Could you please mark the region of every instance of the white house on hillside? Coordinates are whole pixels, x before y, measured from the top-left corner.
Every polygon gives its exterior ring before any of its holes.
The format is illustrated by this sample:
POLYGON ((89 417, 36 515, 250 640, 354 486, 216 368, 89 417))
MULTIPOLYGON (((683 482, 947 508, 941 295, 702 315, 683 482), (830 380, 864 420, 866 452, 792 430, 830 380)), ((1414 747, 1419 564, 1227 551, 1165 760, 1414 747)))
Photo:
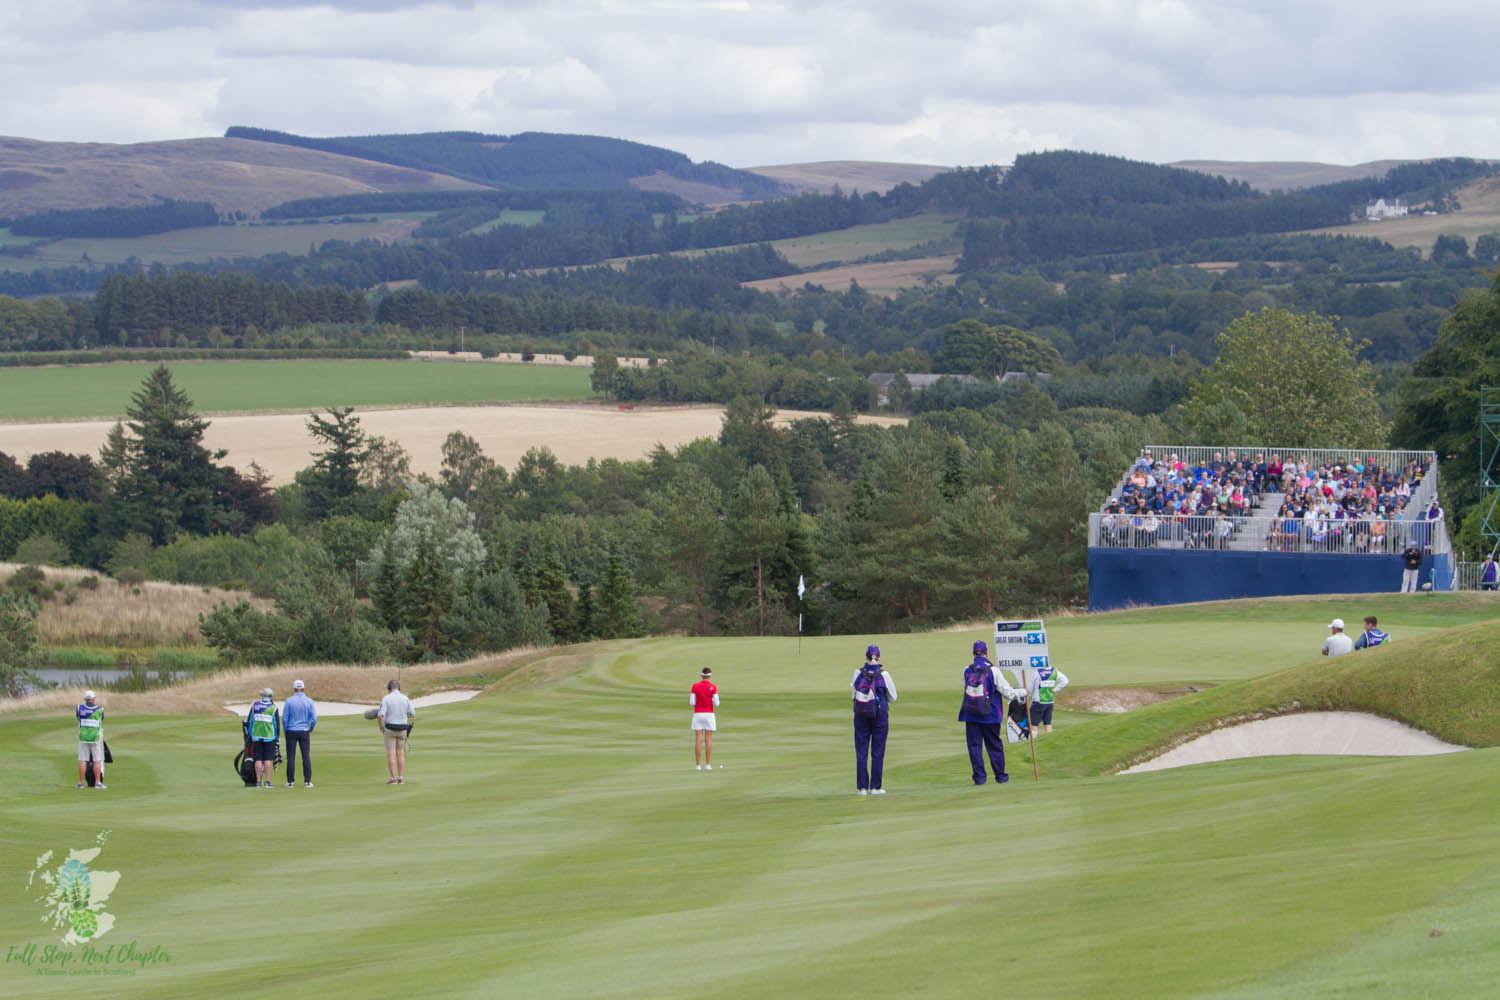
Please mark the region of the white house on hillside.
POLYGON ((1406 216, 1409 210, 1408 206, 1402 199, 1392 199, 1391 201, 1381 198, 1367 204, 1366 211, 1366 217, 1367 221, 1406 216))

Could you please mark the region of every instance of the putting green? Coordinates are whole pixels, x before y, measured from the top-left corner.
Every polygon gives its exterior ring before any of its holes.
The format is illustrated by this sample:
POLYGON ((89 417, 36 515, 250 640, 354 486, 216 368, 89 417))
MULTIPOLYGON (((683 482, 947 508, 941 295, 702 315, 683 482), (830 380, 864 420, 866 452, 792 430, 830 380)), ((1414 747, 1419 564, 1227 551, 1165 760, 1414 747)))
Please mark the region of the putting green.
MULTIPOLYGON (((0 987, 7 996, 210 996, 292 990, 318 995, 699 997, 960 995, 983 990, 1043 996, 1480 996, 1500 971, 1500 865, 1494 856, 1496 749, 1417 759, 1295 758, 1238 761, 1146 775, 1102 776, 1112 761, 1232 702, 1278 696, 1280 677, 1327 672, 1314 653, 1326 611, 1312 602, 1297 615, 1285 603, 1242 608, 1224 628, 1217 609, 1156 621, 1155 641, 1167 649, 1206 644, 1220 663, 1188 679, 1222 681, 1215 690, 1114 717, 1061 712, 1058 731, 1040 741, 1041 783, 1032 783, 1026 753, 1012 756, 1010 785, 971 786, 952 678, 973 635, 963 632, 878 639, 903 694, 893 713, 884 798, 854 797, 846 684, 866 639, 793 639, 647 640, 542 653, 538 673, 556 661, 560 680, 423 711, 414 737, 407 786, 389 787, 371 722, 329 717, 315 732, 316 789, 245 790, 230 769, 238 728, 229 717, 111 717, 106 731, 117 758, 107 792, 73 791, 73 732, 65 717, 0 720, 0 847, 0 987), (102 830, 110 833, 91 871, 120 873, 105 907, 116 923, 94 945, 170 957, 93 983, 37 972, 47 945, 71 953, 26 884, 38 855, 90 848, 102 830), (723 697, 713 773, 693 770, 686 691, 702 663, 712 663, 723 697), (1249 639, 1301 655, 1233 656, 1249 639)), ((1077 684, 1155 684, 1150 661, 1088 659, 1139 640, 1110 632, 1142 624, 1122 615, 1051 622, 1058 659, 1077 684)), ((1428 658, 1449 639, 1437 627, 1487 619, 1490 606, 1409 602, 1389 612, 1392 633, 1428 658)), ((1378 650, 1354 666, 1367 671, 1407 662, 1378 650)))

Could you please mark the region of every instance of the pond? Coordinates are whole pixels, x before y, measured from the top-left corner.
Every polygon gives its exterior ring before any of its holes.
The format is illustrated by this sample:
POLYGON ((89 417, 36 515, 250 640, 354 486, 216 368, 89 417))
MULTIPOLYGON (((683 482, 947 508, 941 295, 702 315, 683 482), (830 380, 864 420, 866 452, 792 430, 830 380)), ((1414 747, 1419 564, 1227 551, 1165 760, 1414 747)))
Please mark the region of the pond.
POLYGON ((167 685, 197 676, 193 671, 177 670, 151 670, 139 671, 105 668, 52 667, 33 670, 41 683, 34 690, 52 687, 87 686, 112 690, 118 686, 131 690, 167 685))

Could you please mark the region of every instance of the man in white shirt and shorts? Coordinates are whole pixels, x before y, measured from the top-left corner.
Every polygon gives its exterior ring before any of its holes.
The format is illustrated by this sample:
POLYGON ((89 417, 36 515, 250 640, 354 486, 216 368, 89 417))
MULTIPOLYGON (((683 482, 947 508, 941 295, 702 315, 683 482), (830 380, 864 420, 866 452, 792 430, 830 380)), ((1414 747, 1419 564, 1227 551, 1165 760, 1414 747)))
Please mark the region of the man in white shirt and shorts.
POLYGON ((386 784, 403 784, 406 742, 412 726, 415 710, 410 700, 401 692, 399 680, 390 680, 388 684, 388 694, 382 699, 377 714, 386 749, 389 775, 386 784))

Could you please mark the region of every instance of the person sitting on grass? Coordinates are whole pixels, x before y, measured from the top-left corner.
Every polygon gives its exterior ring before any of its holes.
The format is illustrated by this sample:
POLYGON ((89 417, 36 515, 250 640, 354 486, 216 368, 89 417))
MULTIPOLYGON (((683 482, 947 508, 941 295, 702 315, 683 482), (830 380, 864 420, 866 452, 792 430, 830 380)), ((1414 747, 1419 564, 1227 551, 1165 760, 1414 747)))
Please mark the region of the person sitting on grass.
POLYGON ((1371 615, 1364 618, 1365 629, 1353 645, 1353 649, 1358 650, 1376 647, 1390 640, 1389 634, 1377 628, 1378 621, 1376 616, 1371 615))
POLYGON ((1334 657, 1350 653, 1353 648, 1353 642, 1344 632, 1344 622, 1336 617, 1329 625, 1330 633, 1322 645, 1321 654, 1325 656, 1334 657))

